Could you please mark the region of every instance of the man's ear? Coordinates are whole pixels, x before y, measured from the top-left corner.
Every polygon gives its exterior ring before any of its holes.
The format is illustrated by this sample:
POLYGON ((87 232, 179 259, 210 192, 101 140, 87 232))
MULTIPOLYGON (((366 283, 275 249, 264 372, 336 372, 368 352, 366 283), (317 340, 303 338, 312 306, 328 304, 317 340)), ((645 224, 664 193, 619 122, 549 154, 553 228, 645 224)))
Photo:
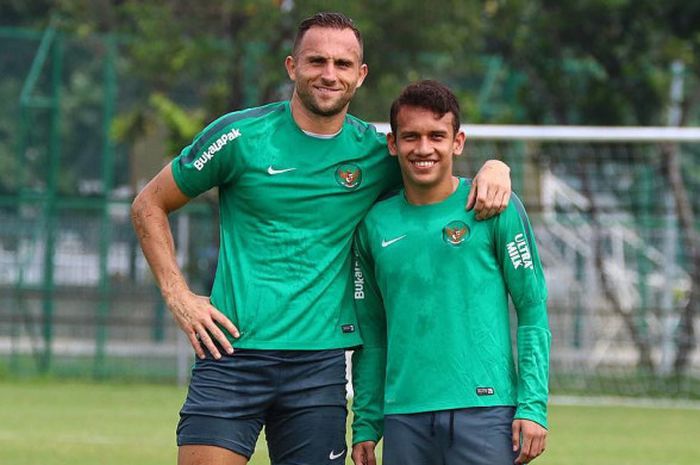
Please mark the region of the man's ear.
POLYGON ((295 60, 293 56, 287 56, 284 64, 290 80, 295 81, 295 73, 296 65, 295 60))
POLYGON ((396 143, 396 139, 394 134, 390 132, 390 133, 387 134, 387 145, 390 155, 395 156, 399 155, 398 154, 398 148, 396 143))
POLYGON ((465 144, 466 138, 466 134, 460 130, 456 135, 453 144, 453 156, 460 156, 463 152, 465 144))
POLYGON ((363 83, 368 73, 368 65, 363 63, 360 67, 359 72, 359 78, 356 87, 356 89, 362 86, 363 83))

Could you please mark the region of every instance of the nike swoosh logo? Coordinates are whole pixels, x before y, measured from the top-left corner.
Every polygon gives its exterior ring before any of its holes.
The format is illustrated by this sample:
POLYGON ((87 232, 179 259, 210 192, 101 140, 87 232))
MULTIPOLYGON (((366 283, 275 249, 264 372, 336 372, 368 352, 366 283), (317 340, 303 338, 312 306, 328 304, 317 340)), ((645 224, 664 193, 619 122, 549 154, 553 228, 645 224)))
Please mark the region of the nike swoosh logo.
POLYGON ((345 449, 342 449, 340 453, 336 454, 335 455, 335 451, 333 450, 330 452, 329 457, 330 460, 334 460, 338 458, 342 457, 345 452, 345 449))
POLYGON ((384 248, 407 237, 407 235, 403 235, 393 239, 386 241, 388 240, 382 240, 381 246, 384 248))
POLYGON ((268 165, 267 173, 271 175, 275 175, 292 171, 296 170, 296 168, 290 168, 277 170, 275 169, 270 165, 269 167, 268 165))

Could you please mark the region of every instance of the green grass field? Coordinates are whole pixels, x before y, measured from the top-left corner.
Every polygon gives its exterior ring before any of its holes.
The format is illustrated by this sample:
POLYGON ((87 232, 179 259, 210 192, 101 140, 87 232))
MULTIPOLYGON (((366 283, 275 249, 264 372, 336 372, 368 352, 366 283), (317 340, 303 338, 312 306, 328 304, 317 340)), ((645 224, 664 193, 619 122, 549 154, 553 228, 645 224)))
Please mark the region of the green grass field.
MULTIPOLYGON (((137 465, 176 464, 174 433, 178 410, 185 393, 183 388, 137 384, 100 384, 51 381, 0 381, 0 464, 15 465, 137 465)), ((700 456, 700 410, 663 408, 566 406, 552 405, 550 417, 551 428, 546 454, 535 462, 541 465, 694 465, 700 456)), ((261 440, 251 465, 267 464, 265 444, 261 440)))

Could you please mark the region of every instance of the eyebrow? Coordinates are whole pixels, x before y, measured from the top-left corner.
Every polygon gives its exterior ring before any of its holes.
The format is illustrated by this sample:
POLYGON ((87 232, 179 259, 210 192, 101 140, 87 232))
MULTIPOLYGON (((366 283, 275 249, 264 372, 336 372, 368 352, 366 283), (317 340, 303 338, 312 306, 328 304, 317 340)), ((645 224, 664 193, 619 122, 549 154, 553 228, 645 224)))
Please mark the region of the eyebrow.
MULTIPOLYGON (((328 61, 328 57, 318 54, 306 56, 306 60, 310 62, 328 61)), ((355 63, 354 59, 344 58, 337 58, 333 60, 335 64, 344 65, 351 65, 355 63)))
MULTIPOLYGON (((429 136, 440 135, 447 135, 449 131, 443 130, 435 130, 427 132, 429 136)), ((417 131, 403 131, 399 130, 399 136, 411 136, 421 134, 417 131)))

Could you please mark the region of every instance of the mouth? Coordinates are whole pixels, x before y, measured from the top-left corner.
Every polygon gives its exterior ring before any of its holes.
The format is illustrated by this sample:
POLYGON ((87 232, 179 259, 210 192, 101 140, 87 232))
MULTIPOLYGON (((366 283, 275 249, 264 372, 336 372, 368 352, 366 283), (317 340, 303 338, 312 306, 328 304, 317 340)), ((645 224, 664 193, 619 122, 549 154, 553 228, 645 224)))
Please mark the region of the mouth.
POLYGON ((318 86, 314 86, 317 92, 318 92, 322 95, 332 95, 332 94, 340 92, 340 89, 335 89, 326 87, 318 86))
POLYGON ((438 162, 435 160, 410 160, 411 165, 417 169, 422 170, 426 170, 431 168, 437 164, 438 162))

